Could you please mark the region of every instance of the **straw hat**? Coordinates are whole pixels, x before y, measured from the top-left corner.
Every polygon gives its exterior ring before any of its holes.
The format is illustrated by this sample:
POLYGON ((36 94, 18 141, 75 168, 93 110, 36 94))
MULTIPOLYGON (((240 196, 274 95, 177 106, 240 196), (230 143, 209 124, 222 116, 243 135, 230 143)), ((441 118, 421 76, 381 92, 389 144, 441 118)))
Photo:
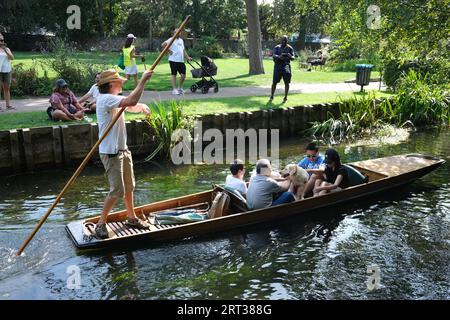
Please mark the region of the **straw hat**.
POLYGON ((100 73, 99 78, 99 82, 98 80, 97 86, 100 86, 104 84, 117 81, 121 81, 123 84, 126 80, 127 82, 127 79, 120 76, 118 72, 114 69, 110 69, 100 73))

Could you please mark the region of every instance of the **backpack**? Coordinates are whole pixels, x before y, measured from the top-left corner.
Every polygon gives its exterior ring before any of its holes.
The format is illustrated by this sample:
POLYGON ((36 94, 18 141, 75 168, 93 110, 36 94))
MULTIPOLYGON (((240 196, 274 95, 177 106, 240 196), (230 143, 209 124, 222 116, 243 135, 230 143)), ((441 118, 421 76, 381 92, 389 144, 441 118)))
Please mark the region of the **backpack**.
POLYGON ((220 191, 216 193, 216 194, 209 210, 207 214, 210 219, 218 218, 219 217, 226 216, 228 212, 230 201, 230 196, 225 192, 220 191))
POLYGON ((125 69, 124 60, 124 58, 123 51, 122 51, 119 56, 118 63, 118 67, 123 70, 125 69))

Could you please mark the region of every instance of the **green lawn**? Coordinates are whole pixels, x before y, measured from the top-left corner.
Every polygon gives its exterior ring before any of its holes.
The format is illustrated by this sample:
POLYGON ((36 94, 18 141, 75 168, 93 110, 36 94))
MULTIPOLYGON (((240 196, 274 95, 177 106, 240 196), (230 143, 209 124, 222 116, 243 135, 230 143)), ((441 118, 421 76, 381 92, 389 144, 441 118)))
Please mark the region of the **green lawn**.
MULTIPOLYGON (((266 96, 250 97, 222 98, 194 100, 188 100, 184 101, 184 109, 187 114, 203 114, 226 113, 246 111, 252 111, 264 109, 274 109, 282 107, 289 107, 312 104, 338 101, 342 98, 349 98, 355 94, 351 92, 336 93, 330 92, 324 93, 291 94, 286 104, 281 104, 282 97, 276 97, 273 104, 269 104, 266 96)), ((32 111, 34 112, 11 113, 6 113, 1 115, 2 121, 0 121, 0 130, 6 130, 16 128, 24 128, 48 126, 58 124, 49 120, 45 111, 32 111)), ((145 117, 141 114, 126 113, 126 120, 142 119, 145 117)), ((373 91, 377 97, 386 97, 391 95, 389 93, 373 91)), ((96 121, 95 115, 89 115, 89 117, 96 121)), ((356 93, 357 97, 363 94, 356 93)), ((68 122, 68 124, 73 123, 77 122, 68 122)), ((162 102, 168 104, 171 102, 162 102)))
MULTIPOLYGON (((269 59, 264 60, 264 66, 266 74, 253 76, 248 75, 248 60, 241 58, 228 58, 226 59, 215 59, 218 69, 218 74, 216 79, 221 87, 232 87, 253 86, 268 85, 272 82, 273 61, 269 59)), ((318 71, 307 72, 303 69, 300 69, 297 62, 293 62, 293 76, 292 81, 296 83, 326 83, 341 82, 355 78, 355 72, 346 72, 318 71)), ((170 69, 166 58, 164 59, 156 69, 154 77, 146 84, 146 89, 151 90, 170 90, 170 69)), ((83 53, 77 53, 77 58, 83 61, 94 63, 101 63, 111 67, 115 66, 117 62, 118 53, 108 52, 91 53, 85 52, 83 53)), ((44 59, 45 55, 35 53, 15 52, 16 59, 14 60, 14 64, 21 63, 30 66, 34 64, 38 66, 41 76, 45 73, 38 62, 44 59)), ((158 53, 145 53, 147 67, 148 69, 156 58, 158 53)), ((186 87, 188 87, 199 79, 193 79, 190 75, 190 68, 187 64, 188 69, 187 74, 186 87)), ((138 60, 138 67, 140 74, 144 69, 144 64, 138 60)), ((132 90, 132 82, 125 84, 125 90, 132 90)), ((52 78, 56 78, 56 74, 48 71, 48 75, 52 78)), ((380 76, 378 72, 373 72, 372 77, 380 76)))

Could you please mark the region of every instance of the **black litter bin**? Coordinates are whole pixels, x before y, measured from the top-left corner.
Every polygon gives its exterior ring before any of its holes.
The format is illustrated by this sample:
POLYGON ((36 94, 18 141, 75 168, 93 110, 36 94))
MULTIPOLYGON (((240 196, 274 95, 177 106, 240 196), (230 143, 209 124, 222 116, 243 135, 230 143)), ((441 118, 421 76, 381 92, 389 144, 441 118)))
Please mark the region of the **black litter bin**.
POLYGON ((373 65, 369 64, 357 64, 356 67, 356 84, 361 86, 361 92, 363 91, 363 87, 369 84, 370 80, 371 72, 373 65))

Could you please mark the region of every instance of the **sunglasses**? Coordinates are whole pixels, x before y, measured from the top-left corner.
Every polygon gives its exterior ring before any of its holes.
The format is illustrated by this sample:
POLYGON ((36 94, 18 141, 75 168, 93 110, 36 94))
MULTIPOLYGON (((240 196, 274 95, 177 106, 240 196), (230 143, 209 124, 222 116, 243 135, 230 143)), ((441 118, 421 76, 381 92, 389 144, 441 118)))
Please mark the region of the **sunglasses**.
POLYGON ((318 156, 316 155, 307 154, 306 157, 309 158, 315 158, 318 156))

